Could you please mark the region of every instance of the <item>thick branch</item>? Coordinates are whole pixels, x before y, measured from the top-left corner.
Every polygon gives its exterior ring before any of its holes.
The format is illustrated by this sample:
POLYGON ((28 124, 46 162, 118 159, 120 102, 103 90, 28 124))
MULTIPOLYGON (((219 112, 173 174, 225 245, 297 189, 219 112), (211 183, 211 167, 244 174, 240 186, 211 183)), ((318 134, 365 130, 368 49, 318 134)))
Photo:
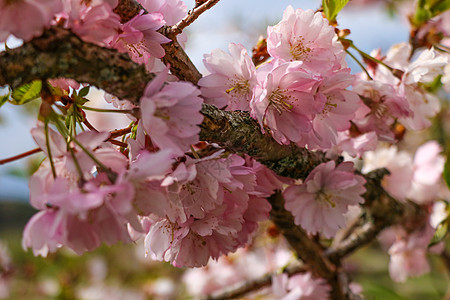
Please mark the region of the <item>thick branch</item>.
POLYGON ((259 124, 249 116, 248 112, 237 111, 233 112, 222 111, 215 107, 210 105, 204 105, 201 111, 205 118, 201 126, 200 139, 206 141, 213 142, 228 148, 234 152, 245 153, 253 157, 280 175, 293 178, 300 178, 304 179, 315 166, 327 160, 322 152, 312 152, 294 145, 287 146, 278 144, 270 135, 262 133, 259 124))
POLYGON ((127 99, 134 102, 138 102, 147 83, 155 76, 146 72, 144 66, 132 62, 128 55, 119 53, 115 50, 103 48, 83 41, 67 30, 55 27, 45 31, 43 35, 17 48, 0 53, 0 86, 7 85, 14 89, 23 84, 37 79, 65 77, 74 79, 79 82, 91 84, 123 99, 127 99))

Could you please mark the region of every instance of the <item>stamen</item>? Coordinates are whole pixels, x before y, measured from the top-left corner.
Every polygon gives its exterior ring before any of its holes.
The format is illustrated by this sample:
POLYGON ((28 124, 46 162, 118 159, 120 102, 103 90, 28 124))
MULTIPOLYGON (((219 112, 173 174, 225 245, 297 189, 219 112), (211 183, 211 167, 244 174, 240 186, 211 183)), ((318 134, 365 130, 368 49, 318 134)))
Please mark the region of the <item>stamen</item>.
POLYGON ((270 104, 274 106, 274 107, 278 112, 280 114, 284 111, 289 111, 293 109, 293 105, 292 105, 288 102, 287 101, 293 96, 285 95, 283 91, 278 88, 278 89, 274 90, 269 97, 270 104))
POLYGON ((308 58, 310 51, 311 53, 311 48, 307 47, 304 46, 305 42, 304 38, 300 36, 293 40, 295 41, 291 44, 290 53, 293 58, 293 60, 305 60, 308 58))

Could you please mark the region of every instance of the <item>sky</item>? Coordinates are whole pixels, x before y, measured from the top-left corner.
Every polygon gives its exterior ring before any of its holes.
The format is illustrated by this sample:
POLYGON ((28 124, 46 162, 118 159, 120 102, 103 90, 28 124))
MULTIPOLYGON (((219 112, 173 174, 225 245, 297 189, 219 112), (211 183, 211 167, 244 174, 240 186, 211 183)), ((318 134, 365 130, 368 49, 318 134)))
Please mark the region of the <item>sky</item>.
MULTIPOLYGON (((222 0, 215 6, 203 14, 187 29, 188 39, 186 51, 201 73, 205 72, 202 62, 203 54, 208 53, 217 48, 227 50, 228 44, 232 42, 243 44, 249 51, 257 41, 260 35, 265 35, 267 25, 274 25, 281 19, 284 9, 291 3, 295 8, 310 9, 317 9, 320 5, 320 1, 308 0, 293 1, 281 0, 222 0)), ((363 10, 347 7, 338 16, 339 27, 351 29, 350 37, 360 49, 368 52, 379 47, 385 51, 392 45, 399 42, 407 41, 408 35, 408 28, 407 24, 397 19, 392 19, 381 6, 371 6, 363 10)), ((0 140, 2 144, 0 148, 0 160, 26 151, 35 148, 36 146, 29 133, 35 123, 35 119, 25 117, 18 108, 6 103, 0 110, 0 117, 2 121, 0 125, 0 140)), ((26 200, 28 196, 27 180, 8 175, 12 168, 19 168, 23 166, 24 160, 0 166, 0 199, 10 198, 26 200)), ((355 63, 348 61, 355 73, 360 71, 355 63)), ((16 40, 11 44, 17 44, 16 40)))

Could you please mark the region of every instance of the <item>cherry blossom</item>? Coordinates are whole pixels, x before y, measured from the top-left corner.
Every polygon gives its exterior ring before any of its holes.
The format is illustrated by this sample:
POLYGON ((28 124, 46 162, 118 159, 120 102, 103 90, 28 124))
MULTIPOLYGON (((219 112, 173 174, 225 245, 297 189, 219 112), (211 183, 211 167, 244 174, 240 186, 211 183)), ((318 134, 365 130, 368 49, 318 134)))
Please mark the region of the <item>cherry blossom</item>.
POLYGON ((310 234, 321 233, 328 238, 333 237, 339 228, 343 227, 345 223, 344 213, 348 211, 349 206, 359 204, 365 202, 361 196, 365 191, 364 185, 365 180, 362 176, 353 174, 353 163, 349 162, 345 162, 335 166, 334 160, 329 162, 320 164, 312 171, 301 185, 294 185, 287 188, 283 193, 285 200, 285 208, 293 214, 295 223, 302 226, 310 234))
POLYGON ((316 82, 315 78, 310 74, 301 69, 302 62, 295 62, 293 63, 286 63, 274 64, 273 69, 267 75, 263 82, 255 87, 254 94, 250 104, 252 111, 252 116, 257 119, 261 126, 268 126, 271 130, 272 135, 277 142, 288 145, 290 141, 299 142, 302 138, 302 132, 309 132, 312 128, 311 121, 314 115, 323 110, 326 101, 322 98, 315 99, 310 92, 312 87, 316 82))
POLYGON ((35 0, 28 0, 18 1, 0 0, 0 42, 5 42, 8 36, 12 34, 18 38, 27 41, 43 33, 44 28, 49 27, 54 15, 62 10, 62 0, 56 0, 43 1, 35 0), (17 20, 23 20, 20 22, 17 20))
POLYGON ((313 86, 312 91, 315 103, 324 103, 322 110, 315 115, 312 121, 312 130, 308 132, 303 133, 303 139, 297 144, 300 146, 308 145, 309 149, 328 149, 337 143, 337 134, 350 128, 350 120, 354 118, 355 112, 359 106, 359 100, 357 94, 351 91, 344 89, 353 83, 354 78, 350 73, 350 69, 341 69, 341 70, 327 73, 322 80, 318 82, 313 86))
POLYGON ((61 20, 64 20, 65 27, 69 28, 84 40, 90 42, 98 44, 102 46, 107 46, 120 27, 120 19, 118 15, 113 12, 113 8, 117 5, 117 1, 93 1, 90 3, 83 1, 72 1, 66 0, 64 3, 64 12, 57 17, 61 20))
POLYGON ((356 117, 353 121, 360 132, 376 132, 379 139, 392 142, 396 139, 393 130, 393 126, 397 119, 401 117, 409 117, 413 115, 413 113, 409 108, 409 104, 406 98, 398 95, 394 87, 390 84, 386 84, 379 81, 367 81, 359 80, 353 87, 353 91, 359 94, 362 100, 363 104, 360 105, 356 113, 356 117))
POLYGON ((165 85, 163 84, 168 74, 164 72, 148 84, 145 90, 140 102, 143 126, 148 135, 149 135, 153 144, 161 149, 170 149, 176 154, 181 156, 190 149, 190 145, 198 142, 198 134, 201 130, 197 125, 202 122, 203 116, 199 113, 203 100, 199 97, 200 92, 195 86, 187 82, 171 82, 165 85))
POLYGON ((204 54, 203 63, 210 73, 199 80, 199 84, 201 87, 202 95, 207 99, 205 103, 211 103, 221 108, 226 106, 226 110, 241 110, 250 111, 249 104, 252 97, 254 87, 256 84, 256 70, 252 61, 245 48, 239 44, 229 43, 229 54, 219 49, 213 50, 211 54, 204 54))
POLYGON ((153 68, 154 58, 161 58, 164 56, 165 52, 161 45, 162 44, 170 42, 170 40, 155 30, 160 29, 165 23, 162 15, 158 13, 143 14, 143 10, 142 12, 126 23, 121 25, 118 33, 114 37, 110 43, 110 46, 115 48, 121 52, 127 52, 131 57, 135 61, 146 65, 147 69, 151 70, 153 68))
POLYGON ((287 61, 302 61, 305 67, 317 71, 326 71, 333 68, 340 68, 345 66, 344 57, 345 53, 342 46, 338 41, 333 27, 329 25, 327 21, 320 12, 315 13, 311 10, 294 9, 292 6, 288 6, 283 14, 283 18, 277 25, 268 27, 267 49, 272 57, 281 59, 287 61))

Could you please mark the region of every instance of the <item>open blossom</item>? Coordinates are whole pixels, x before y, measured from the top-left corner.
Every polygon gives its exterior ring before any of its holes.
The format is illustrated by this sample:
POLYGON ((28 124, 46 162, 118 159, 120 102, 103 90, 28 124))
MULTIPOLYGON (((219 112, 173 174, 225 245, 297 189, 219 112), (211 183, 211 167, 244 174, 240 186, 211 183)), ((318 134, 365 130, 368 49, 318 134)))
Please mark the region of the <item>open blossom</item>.
POLYGON ((302 62, 294 62, 292 63, 286 63, 274 64, 273 70, 269 71, 263 82, 255 87, 254 94, 250 104, 252 111, 252 116, 257 119, 261 126, 266 126, 270 128, 272 135, 276 141, 282 144, 289 144, 291 141, 298 142, 302 139, 302 134, 310 131, 312 127, 311 122, 315 114, 321 112, 324 108, 326 99, 321 98, 317 99, 310 93, 312 86, 317 82, 313 76, 301 69, 302 62))
POLYGON ((0 0, 0 43, 5 42, 9 35, 12 34, 18 38, 27 41, 43 33, 44 28, 49 27, 52 20, 55 14, 61 11, 62 7, 62 3, 61 0, 50 0, 46 1, 32 0, 13 1, 7 0, 0 0))
POLYGON ((215 156, 195 160, 187 158, 186 163, 182 163, 163 181, 162 186, 167 186, 167 198, 163 210, 156 215, 152 214, 145 220, 148 231, 145 241, 147 255, 154 259, 168 261, 179 267, 186 266, 193 267, 204 266, 210 258, 216 259, 221 255, 232 252, 249 241, 258 228, 257 222, 267 219, 271 207, 266 199, 258 197, 258 193, 255 189, 255 175, 250 167, 245 166, 245 160, 235 154, 225 159, 215 156))
POLYGON ((350 128, 350 121, 355 116, 355 112, 360 105, 358 96, 354 91, 345 90, 354 82, 354 76, 350 74, 350 69, 340 69, 339 71, 329 72, 325 73, 322 80, 318 81, 312 88, 311 92, 314 96, 315 103, 324 103, 322 110, 317 113, 312 121, 312 130, 307 132, 302 133, 303 137, 299 144, 301 147, 306 145, 311 149, 328 149, 337 143, 337 134, 350 128))
POLYGON ((430 141, 419 147, 414 155, 413 166, 414 175, 411 183, 412 185, 408 195, 410 199, 420 204, 436 200, 439 192, 439 184, 444 168, 445 160, 444 156, 440 154, 442 147, 435 141, 430 141))
POLYGON ((428 223, 424 227, 409 234, 402 229, 398 230, 396 237, 396 239, 388 251, 390 256, 389 269, 389 274, 393 281, 398 282, 404 282, 409 277, 413 277, 422 275, 430 271, 430 266, 426 255, 429 250, 428 245, 435 231, 428 223))
POLYGON ((199 80, 198 84, 201 86, 202 95, 207 98, 207 102, 215 105, 220 108, 226 106, 226 110, 241 110, 250 111, 249 103, 253 93, 253 89, 256 84, 256 69, 247 51, 241 44, 229 43, 229 54, 219 49, 213 50, 211 54, 204 54, 203 63, 210 73, 199 80))
POLYGON ((285 200, 285 208, 293 214, 295 224, 300 225, 309 233, 313 234, 318 233, 322 233, 325 237, 329 238, 334 236, 338 229, 345 225, 345 217, 343 216, 348 210, 350 206, 359 204, 365 202, 361 196, 365 191, 365 179, 361 176, 353 174, 353 163, 349 162, 340 163, 336 168, 334 160, 329 162, 320 164, 312 171, 301 185, 294 185, 287 188, 283 193, 285 200))
POLYGON ((203 100, 199 97, 200 91, 193 84, 186 82, 171 82, 164 85, 167 74, 167 69, 148 84, 140 101, 142 120, 143 126, 145 130, 150 137, 153 144, 161 149, 171 149, 175 154, 180 156, 190 149, 190 145, 198 142, 199 125, 202 121, 203 117, 200 113, 203 100))
POLYGON ((414 130, 421 130, 428 127, 432 124, 428 119, 436 115, 440 108, 440 103, 438 98, 421 87, 418 83, 426 83, 431 81, 437 76, 444 73, 444 68, 448 63, 448 59, 441 55, 437 55, 434 49, 424 50, 414 62, 409 61, 412 49, 410 44, 404 43, 394 45, 387 53, 386 58, 382 61, 392 68, 397 69, 397 73, 402 72, 400 79, 393 75, 391 71, 382 66, 378 66, 375 73, 374 79, 393 86, 397 87, 396 92, 399 96, 405 98, 408 102, 408 106, 412 113, 407 116, 401 116, 399 120, 406 128, 414 130))
POLYGON ((90 42, 103 46, 107 46, 117 32, 120 26, 120 17, 112 11, 117 4, 117 1, 112 0, 108 1, 92 1, 88 3, 87 1, 76 1, 64 0, 64 12, 57 17, 60 19, 65 19, 64 25, 75 33, 84 40, 90 42))
POLYGON ((148 69, 152 69, 154 62, 154 58, 161 58, 164 56, 165 52, 161 45, 162 44, 170 42, 170 40, 156 31, 165 24, 162 14, 155 13, 143 14, 143 10, 140 13, 124 24, 121 25, 119 31, 110 43, 110 46, 115 48, 121 52, 127 52, 135 62, 145 64, 148 69))
POLYGON ((138 1, 149 13, 158 13, 162 14, 167 25, 171 26, 176 24, 178 22, 184 17, 186 16, 187 8, 186 4, 180 0, 140 0, 138 1))
POLYGON ((353 91, 360 95, 363 103, 359 107, 356 113, 356 117, 353 121, 361 133, 376 132, 379 139, 392 142, 396 139, 392 128, 396 120, 401 117, 409 117, 414 114, 409 108, 409 104, 406 98, 400 96, 392 85, 372 80, 368 81, 359 79, 353 87, 353 91))
POLYGON ((125 182, 113 184, 105 172, 111 172, 120 173, 124 171, 128 163, 124 155, 111 148, 98 148, 110 134, 86 131, 76 136, 77 141, 83 145, 86 150, 91 152, 108 170, 98 167, 89 155, 77 145, 72 145, 74 153, 69 153, 65 139, 49 127, 48 132, 48 148, 43 127, 40 122, 37 127, 32 130, 33 137, 40 147, 48 156, 51 151, 54 169, 50 167, 50 162, 46 159, 30 179, 30 204, 40 211, 30 219, 24 231, 23 244, 24 248, 30 247, 36 255, 44 255, 64 245, 79 253, 92 250, 104 242, 111 245, 119 241, 130 242, 126 224, 133 221, 131 217, 133 209, 131 201, 134 193, 131 185, 125 182))
POLYGON ((305 67, 317 71, 328 70, 334 68, 338 69, 345 66, 344 57, 345 53, 342 46, 338 41, 334 29, 323 16, 320 12, 315 13, 311 10, 294 9, 292 6, 288 6, 284 12, 282 21, 273 27, 268 26, 267 50, 272 57, 287 61, 302 61, 305 67))

